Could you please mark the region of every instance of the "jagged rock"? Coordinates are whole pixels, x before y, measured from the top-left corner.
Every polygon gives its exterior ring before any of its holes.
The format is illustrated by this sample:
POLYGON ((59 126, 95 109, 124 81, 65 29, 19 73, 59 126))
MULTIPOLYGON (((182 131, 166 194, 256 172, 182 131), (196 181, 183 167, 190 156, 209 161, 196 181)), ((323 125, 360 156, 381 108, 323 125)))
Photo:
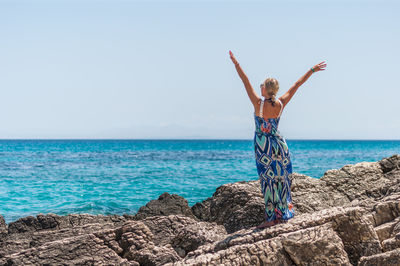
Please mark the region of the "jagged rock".
POLYGON ((400 217, 399 217, 394 220, 393 221, 382 224, 374 228, 381 242, 385 240, 386 239, 390 238, 393 232, 394 227, 399 223, 400 219, 399 219, 400 217))
POLYGON ((0 235, 7 232, 7 224, 6 224, 4 219, 2 215, 0 215, 0 235))
POLYGON ((362 209, 357 207, 344 208, 342 207, 334 207, 336 208, 327 209, 316 212, 312 214, 307 214, 291 219, 288 223, 279 225, 262 230, 252 228, 248 229, 243 229, 228 235, 223 241, 215 242, 211 244, 202 246, 193 252, 188 253, 188 257, 196 256, 203 253, 214 252, 228 248, 235 245, 240 245, 248 243, 254 243, 261 240, 276 237, 282 234, 320 225, 331 222, 334 218, 342 216, 347 216, 356 210, 362 211, 362 209))
POLYGON ((117 235, 120 235, 120 243, 123 250, 133 249, 138 250, 142 249, 146 247, 153 242, 154 235, 148 227, 141 221, 133 222, 123 226, 119 229, 117 235))
POLYGON ((362 257, 359 262, 358 266, 377 266, 375 265, 384 266, 390 266, 399 265, 400 263, 400 248, 391 251, 366 257, 362 257))
POLYGON ((176 194, 170 194, 166 192, 161 194, 157 200, 152 200, 145 205, 140 208, 134 218, 138 220, 143 219, 150 216, 156 216, 163 215, 165 216, 173 214, 179 214, 190 217, 196 219, 191 210, 186 199, 176 194))
POLYGON ((393 228, 392 233, 395 234, 399 234, 400 232, 400 220, 397 220, 397 221, 393 228))
POLYGON ((292 176, 292 181, 291 194, 295 211, 295 215, 299 215, 312 212, 321 210, 326 208, 338 206, 342 206, 350 202, 348 198, 341 193, 335 190, 328 187, 322 179, 317 179, 306 176, 301 174, 293 173, 292 176))
POLYGON ((392 175, 391 172, 384 173, 379 163, 375 162, 363 162, 353 165, 347 165, 338 170, 328 170, 320 180, 325 181, 327 186, 339 192, 351 201, 355 199, 361 200, 369 198, 378 198, 386 195, 388 189, 392 184, 400 181, 400 170, 392 170, 399 172, 395 175, 392 175))
MULTIPOLYGON (((371 205, 375 200, 400 191, 400 155, 395 155, 388 158, 385 158, 378 162, 363 162, 352 165, 347 165, 337 170, 328 170, 320 180, 296 173, 291 174, 291 193, 294 205, 295 215, 299 215, 337 206, 358 206, 363 203, 366 206, 371 205), (382 168, 381 164, 386 165, 386 168, 382 168)), ((217 188, 213 196, 203 201, 192 206, 192 211, 198 219, 224 225, 228 233, 260 224, 263 220, 264 208, 265 204, 262 197, 259 180, 246 182, 242 181, 223 185, 217 188)))
POLYGON ((293 232, 283 236, 282 243, 285 250, 289 255, 292 261, 297 265, 308 265, 312 264, 317 265, 351 265, 347 254, 344 249, 344 246, 341 239, 333 229, 329 223, 324 225, 305 229, 293 232))
POLYGON ((224 239, 227 233, 224 227, 215 223, 203 222, 198 222, 190 218, 174 215, 176 216, 171 215, 166 217, 154 217, 146 218, 143 222, 154 232, 155 236, 154 243, 159 246, 167 244, 171 244, 174 249, 179 255, 180 257, 184 257, 189 252, 197 249, 198 247, 207 243, 212 243, 224 239))
MULTIPOLYGON (((114 223, 110 222, 106 223, 92 223, 82 225, 78 225, 79 223, 72 224, 68 227, 55 230, 54 228, 46 229, 38 229, 35 231, 31 228, 20 233, 14 231, 6 236, 6 238, 0 240, 0 258, 4 257, 1 262, 23 263, 34 262, 39 255, 46 257, 43 263, 47 263, 47 258, 50 254, 44 256, 42 251, 37 251, 40 247, 45 246, 50 243, 55 243, 68 239, 72 241, 67 243, 68 245, 87 238, 76 238, 80 236, 94 235, 97 239, 103 241, 98 245, 102 245, 101 249, 109 249, 122 258, 145 265, 159 265, 181 259, 177 252, 183 257, 190 251, 205 243, 211 243, 223 239, 226 234, 225 227, 207 222, 199 222, 189 217, 176 215, 168 216, 152 216, 140 221, 132 220, 124 220, 123 224, 120 222, 114 223), (24 258, 27 253, 34 258, 24 258), (20 252, 24 250, 27 252, 20 252)), ((85 258, 78 259, 78 257, 84 255, 76 253, 71 255, 77 257, 77 261, 82 261, 88 263, 85 258)), ((83 219, 87 222, 98 221, 95 219, 83 219)), ((50 260, 49 264, 56 263, 56 260, 50 260)), ((100 219, 100 222, 104 222, 104 219, 100 219)), ((60 256, 60 260, 65 257, 60 256)))
POLYGON ((400 215, 400 202, 396 201, 392 201, 388 204, 386 203, 378 204, 374 206, 373 215, 375 222, 377 226, 387 222, 392 221, 392 220, 400 215))
POLYGON ((344 246, 336 232, 333 230, 331 222, 334 217, 347 216, 353 211, 359 208, 349 208, 345 209, 338 207, 334 209, 323 210, 313 214, 309 214, 291 219, 288 223, 277 225, 273 227, 262 230, 256 229, 243 229, 229 235, 222 241, 204 245, 194 251, 189 253, 184 259, 175 263, 166 265, 280 265, 293 265, 307 257, 311 250, 313 253, 313 258, 307 258, 305 262, 299 265, 312 264, 314 257, 314 262, 327 265, 337 265, 337 263, 344 265, 350 265, 344 246))
POLYGON ((189 258, 175 263, 172 265, 294 265, 290 258, 285 251, 281 242, 276 239, 268 239, 266 240, 261 240, 253 244, 244 244, 240 246, 234 246, 226 250, 221 250, 215 253, 203 254, 194 258, 189 258))
POLYGON ((400 265, 400 155, 395 155, 375 163, 364 162, 353 165, 347 165, 338 170, 328 170, 320 180, 294 173, 292 177, 292 195, 296 216, 285 223, 261 230, 254 227, 263 221, 264 206, 259 181, 239 182, 224 185, 218 188, 212 197, 189 208, 185 199, 176 195, 162 194, 159 199, 148 203, 137 215, 111 216, 77 215, 60 216, 53 214, 25 217, 7 225, 0 219, 0 265, 58 264, 119 265, 313 265, 400 265))
POLYGON ((332 220, 333 227, 341 239, 344 244, 344 248, 347 253, 351 263, 355 265, 361 256, 367 256, 375 254, 382 252, 382 248, 380 243, 379 238, 374 229, 373 225, 370 220, 367 219, 362 215, 365 214, 365 210, 359 210, 355 209, 354 211, 350 212, 346 215, 335 217, 332 220))
POLYGON ((218 187, 212 197, 210 198, 203 204, 194 205, 192 208, 199 218, 206 218, 208 222, 214 222, 218 224, 223 225, 228 233, 234 232, 243 228, 248 228, 262 223, 264 218, 264 202, 262 198, 261 189, 258 181, 252 181, 248 182, 244 181, 227 184, 218 187), (204 215, 199 211, 205 211, 204 215))
POLYGON ((396 192, 400 192, 400 170, 398 166, 400 165, 400 155, 394 155, 389 158, 385 158, 378 162, 362 162, 352 165, 346 165, 339 169, 327 170, 321 179, 314 179, 303 175, 293 174, 292 188, 291 188, 294 207, 297 214, 311 212, 335 206, 353 205, 357 205, 362 201, 367 205, 374 200, 396 192), (392 165, 383 169, 381 164, 389 164, 385 161, 390 161, 392 165))
POLYGON ((199 229, 196 225, 193 224, 183 228, 172 238, 171 243, 172 246, 179 256, 183 258, 190 252, 196 250, 200 246, 205 244, 210 243, 224 239, 225 234, 216 232, 217 231, 225 231, 225 228, 218 228, 216 224, 208 230, 207 226, 199 229))
POLYGON ((29 216, 21 218, 14 222, 9 223, 8 228, 9 234, 43 230, 44 229, 55 229, 70 228, 76 226, 92 223, 116 223, 121 222, 126 219, 122 217, 117 215, 106 216, 102 215, 76 214, 72 214, 65 216, 60 216, 52 213, 44 215, 40 214, 35 217, 29 216))
POLYGON ((397 237, 394 237, 386 239, 383 242, 382 240, 382 245, 383 249, 385 252, 400 248, 400 235, 397 235, 397 237))
POLYGON ((73 237, 46 243, 38 247, 28 249, 5 257, 0 260, 0 265, 64 265, 66 264, 75 265, 139 265, 138 263, 132 262, 122 258, 111 249, 104 245, 103 246, 103 241, 91 234, 88 234, 80 236, 73 237))
POLYGON ((210 206, 213 199, 214 198, 210 197, 205 200, 204 201, 195 203, 191 208, 192 212, 199 220, 204 221, 210 221, 212 220, 210 211, 211 207, 210 206))
MULTIPOLYGON (((194 251, 188 253, 184 259, 172 265, 202 265, 206 264, 215 265, 221 264, 256 265, 292 265, 296 264, 305 265, 311 264, 338 265, 346 265, 357 264, 359 258, 382 253, 379 239, 374 229, 372 221, 367 218, 367 214, 377 206, 369 206, 369 208, 355 207, 335 207, 295 217, 287 223, 274 226, 263 230, 245 229, 230 234, 222 241, 203 245, 194 251), (309 256, 312 250, 313 257, 309 256)), ((391 197, 387 197, 374 204, 393 206, 391 197)), ((400 193, 396 196, 400 197, 400 193)))
MULTIPOLYGON (((178 261, 180 258, 172 248, 170 244, 163 246, 156 246, 154 243, 154 235, 144 222, 140 221, 132 221, 115 230, 115 234, 110 235, 110 231, 105 234, 99 233, 99 237, 106 240, 107 245, 117 252, 120 256, 129 260, 137 262, 141 265, 161 265, 170 262, 178 261)), ((164 219, 164 217, 160 217, 158 218, 164 219)))
POLYGON ((129 250, 126 256, 129 260, 137 261, 141 265, 163 265, 169 262, 175 262, 182 258, 180 258, 170 244, 162 247, 156 246, 149 246, 140 250, 132 249, 129 250))
POLYGON ((74 236, 83 235, 96 232, 100 230, 111 228, 115 228, 117 224, 111 223, 93 223, 91 224, 77 225, 56 230, 52 229, 42 229, 38 231, 30 231, 26 232, 18 233, 13 232, 6 235, 0 240, 0 258, 6 255, 11 254, 17 252, 21 250, 28 249, 34 247, 40 246, 46 243, 72 237, 74 236))
POLYGON ((388 158, 383 158, 379 163, 381 167, 383 172, 386 173, 391 171, 395 169, 400 169, 400 155, 398 154, 396 154, 388 158))

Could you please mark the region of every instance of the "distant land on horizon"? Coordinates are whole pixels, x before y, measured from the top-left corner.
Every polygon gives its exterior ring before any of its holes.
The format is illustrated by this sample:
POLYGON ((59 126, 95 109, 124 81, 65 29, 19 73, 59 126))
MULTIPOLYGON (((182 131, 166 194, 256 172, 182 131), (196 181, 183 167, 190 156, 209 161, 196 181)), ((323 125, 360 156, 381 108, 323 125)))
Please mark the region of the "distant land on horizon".
MULTIPOLYGON (((253 138, 246 139, 240 138, 193 138, 187 137, 189 138, 0 138, 0 141, 21 140, 106 140, 104 141, 111 140, 248 140, 252 142, 253 138)), ((289 138, 285 138, 286 140, 291 141, 400 141, 400 139, 311 139, 289 138)))

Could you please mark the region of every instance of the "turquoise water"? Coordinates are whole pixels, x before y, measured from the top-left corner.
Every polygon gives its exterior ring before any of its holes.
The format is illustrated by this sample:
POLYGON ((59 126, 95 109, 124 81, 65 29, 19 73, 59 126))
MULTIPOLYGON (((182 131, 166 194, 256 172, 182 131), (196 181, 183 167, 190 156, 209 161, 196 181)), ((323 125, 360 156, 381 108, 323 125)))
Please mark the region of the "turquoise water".
MULTIPOLYGON (((176 193, 186 198, 190 206, 211 196, 217 187, 223 184, 243 180, 258 180, 252 140, 0 140, 0 212, 8 223, 24 216, 50 212, 62 215, 72 213, 112 214, 135 213, 140 207, 164 192, 176 193)), ((337 141, 315 140, 286 140, 292 153, 293 171, 318 178, 327 170, 363 161, 376 161, 400 152, 400 141, 367 141, 343 140, 337 141)))

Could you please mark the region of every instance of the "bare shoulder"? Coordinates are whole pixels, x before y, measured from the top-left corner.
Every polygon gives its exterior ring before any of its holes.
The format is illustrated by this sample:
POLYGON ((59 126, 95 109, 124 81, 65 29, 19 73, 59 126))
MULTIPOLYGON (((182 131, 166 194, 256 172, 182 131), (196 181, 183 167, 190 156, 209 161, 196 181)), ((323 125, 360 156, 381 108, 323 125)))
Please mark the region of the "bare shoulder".
POLYGON ((283 105, 283 107, 285 107, 287 103, 285 100, 285 98, 281 96, 281 97, 278 98, 281 102, 283 105))
POLYGON ((254 111, 257 115, 257 113, 260 108, 262 99, 261 99, 259 96, 255 102, 253 102, 254 110, 254 111))

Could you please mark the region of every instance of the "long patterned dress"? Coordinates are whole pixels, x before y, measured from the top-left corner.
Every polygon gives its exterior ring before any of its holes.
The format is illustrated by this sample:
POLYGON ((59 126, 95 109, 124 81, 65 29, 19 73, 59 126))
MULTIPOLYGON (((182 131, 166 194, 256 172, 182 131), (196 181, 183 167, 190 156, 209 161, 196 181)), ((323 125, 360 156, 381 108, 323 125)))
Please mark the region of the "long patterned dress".
POLYGON ((255 123, 255 129, 254 144, 257 169, 261 186, 261 190, 265 201, 265 221, 271 221, 276 219, 283 220, 287 220, 295 216, 295 212, 293 208, 291 195, 290 191, 291 183, 290 175, 292 174, 292 167, 289 150, 284 137, 280 135, 278 128, 280 117, 283 107, 282 102, 278 99, 281 105, 281 109, 278 118, 263 119, 263 113, 264 98, 260 107, 260 117, 254 113, 255 123))

